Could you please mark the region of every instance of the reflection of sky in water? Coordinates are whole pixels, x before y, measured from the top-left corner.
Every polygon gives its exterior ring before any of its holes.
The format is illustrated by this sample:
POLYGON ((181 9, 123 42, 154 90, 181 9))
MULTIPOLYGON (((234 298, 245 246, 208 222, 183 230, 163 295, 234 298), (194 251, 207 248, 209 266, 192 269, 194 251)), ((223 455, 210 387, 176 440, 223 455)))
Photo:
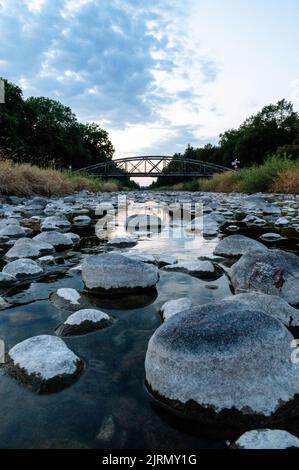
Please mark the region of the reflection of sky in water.
MULTIPOLYGON (((181 430, 179 425, 174 419, 170 424, 151 404, 144 387, 144 361, 148 340, 161 322, 159 310, 164 301, 185 296, 192 298, 194 304, 201 304, 230 295, 228 280, 224 275, 216 281, 208 282, 180 273, 170 273, 160 270, 160 278, 155 295, 150 298, 131 297, 128 301, 120 298, 109 300, 83 294, 84 308, 97 306, 114 317, 114 322, 111 327, 85 336, 65 338, 67 345, 86 362, 86 369, 77 382, 70 387, 56 394, 40 396, 35 394, 9 377, 0 374, 0 395, 2 414, 0 426, 0 447, 34 447, 151 448, 194 448, 223 446, 222 442, 215 440, 205 440, 203 430, 193 431, 194 435, 190 434, 187 429, 181 430), (215 291, 207 288, 211 284, 218 287, 215 291)), ((72 257, 65 256, 59 272, 37 282, 6 292, 6 298, 14 307, 1 312, 0 319, 1 338, 5 339, 7 349, 28 337, 41 334, 53 334, 55 329, 72 311, 64 304, 55 303, 48 298, 59 288, 69 287, 83 291, 81 275, 78 271, 67 272, 70 266, 78 263, 82 252, 93 253, 102 243, 94 237, 94 228, 78 228, 78 233, 85 237, 72 257)), ((218 239, 202 242, 201 238, 187 239, 169 239, 163 236, 163 229, 161 234, 153 234, 150 239, 143 235, 134 249, 155 254, 173 255, 179 259, 193 259, 211 254, 218 239)), ((165 218, 165 208, 150 203, 147 208, 137 208, 155 215, 162 213, 165 218)), ((108 237, 124 235, 125 217, 124 213, 119 221, 119 226, 112 230, 108 237)))

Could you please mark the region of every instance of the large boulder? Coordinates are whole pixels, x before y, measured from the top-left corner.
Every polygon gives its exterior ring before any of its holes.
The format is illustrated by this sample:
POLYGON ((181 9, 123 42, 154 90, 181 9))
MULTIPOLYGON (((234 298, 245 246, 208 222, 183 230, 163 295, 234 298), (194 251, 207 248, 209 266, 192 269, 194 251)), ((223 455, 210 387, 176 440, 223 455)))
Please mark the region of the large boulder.
POLYGON ((74 313, 67 318, 65 322, 56 329, 56 334, 60 336, 64 336, 81 335, 85 334, 102 329, 111 324, 112 320, 110 316, 103 312, 99 310, 93 309, 83 309, 74 313))
POLYGON ((245 253, 238 262, 233 265, 230 273, 231 281, 236 293, 241 293, 247 291, 254 291, 279 296, 292 305, 299 304, 299 257, 292 253, 285 252, 281 250, 259 250, 257 251, 250 251, 245 253))
POLYGON ((170 318, 174 315, 181 312, 186 310, 190 310, 192 306, 192 301, 188 298, 184 297, 182 298, 170 300, 164 303, 161 308, 160 311, 164 322, 170 318))
POLYGON ((28 279, 34 278, 42 274, 43 274, 43 270, 34 260, 24 258, 24 259, 15 260, 9 263, 4 267, 2 272, 11 276, 19 280, 28 279))
POLYGON ((266 314, 271 316, 282 322, 287 327, 299 327, 299 311, 291 306, 284 300, 276 296, 255 292, 251 292, 227 297, 221 301, 226 304, 227 308, 230 305, 238 305, 241 310, 257 310, 262 311, 266 314))
POLYGON ((245 236, 241 235, 232 235, 227 237, 220 241, 214 250, 214 254, 219 256, 232 257, 239 257, 243 255, 246 251, 251 250, 266 250, 267 248, 261 243, 255 240, 245 236))
POLYGON ((243 434, 235 443, 232 447, 240 449, 248 449, 252 450, 257 449, 271 449, 275 450, 282 449, 290 449, 299 448, 299 439, 286 431, 282 430, 262 429, 256 430, 249 431, 243 434))
POLYGON ((158 328, 149 341, 145 364, 147 386, 156 399, 169 408, 211 425, 218 425, 226 428, 256 428, 283 421, 290 413, 294 416, 299 414, 299 407, 297 397, 299 386, 299 367, 291 361, 290 348, 293 337, 281 322, 257 309, 247 308, 240 309, 240 305, 218 301, 176 314, 158 328))
POLYGON ((140 261, 135 261, 117 253, 103 253, 105 254, 90 256, 85 258, 82 264, 82 277, 87 290, 97 293, 118 293, 135 292, 154 288, 158 280, 158 271, 157 267, 140 261))
POLYGON ((9 350, 3 367, 6 372, 38 393, 47 393, 56 391, 70 385, 78 376, 83 368, 84 362, 72 352, 60 338, 54 336, 42 335, 30 338, 18 344, 9 350))
POLYGON ((43 242, 26 238, 23 238, 18 240, 10 250, 6 253, 5 258, 10 261, 23 258, 31 258, 35 259, 45 255, 51 254, 55 251, 53 245, 43 242))
POLYGON ((74 244, 71 238, 69 237, 65 234, 55 231, 46 231, 48 232, 43 232, 40 234, 34 237, 33 240, 35 240, 39 242, 49 243, 49 244, 53 245, 56 251, 63 251, 72 248, 74 244))

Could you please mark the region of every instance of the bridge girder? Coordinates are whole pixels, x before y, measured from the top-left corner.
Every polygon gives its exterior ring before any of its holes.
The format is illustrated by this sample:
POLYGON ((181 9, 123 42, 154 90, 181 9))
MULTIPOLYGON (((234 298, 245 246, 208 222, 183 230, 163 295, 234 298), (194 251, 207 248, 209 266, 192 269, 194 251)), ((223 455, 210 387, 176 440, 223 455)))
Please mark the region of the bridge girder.
POLYGON ((216 173, 222 173, 231 169, 223 166, 197 160, 180 157, 164 156, 135 156, 137 157, 121 158, 93 165, 77 170, 78 173, 83 173, 103 177, 170 177, 177 176, 182 177, 187 176, 194 177, 211 176, 216 173), (164 172, 167 166, 172 161, 179 163, 177 171, 164 172))

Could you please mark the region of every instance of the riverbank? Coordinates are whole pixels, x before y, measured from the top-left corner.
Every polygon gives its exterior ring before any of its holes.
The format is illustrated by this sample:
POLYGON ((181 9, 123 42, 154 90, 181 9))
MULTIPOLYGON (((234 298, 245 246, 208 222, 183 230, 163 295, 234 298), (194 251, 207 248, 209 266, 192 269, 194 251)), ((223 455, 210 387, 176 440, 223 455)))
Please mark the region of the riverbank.
POLYGON ((7 160, 0 160, 0 195, 13 195, 23 197, 36 195, 47 196, 59 196, 67 194, 71 194, 83 190, 88 190, 94 192, 112 192, 124 189, 121 183, 116 180, 110 180, 104 181, 93 177, 77 175, 70 171, 63 171, 52 169, 44 169, 28 164, 15 164, 7 160))
POLYGON ((156 188, 159 190, 168 189, 188 191, 195 191, 233 193, 231 192, 253 194, 258 192, 287 194, 299 192, 299 160, 293 161, 287 158, 277 157, 271 157, 262 165, 241 169, 237 172, 231 171, 208 178, 179 183, 167 188, 156 188))

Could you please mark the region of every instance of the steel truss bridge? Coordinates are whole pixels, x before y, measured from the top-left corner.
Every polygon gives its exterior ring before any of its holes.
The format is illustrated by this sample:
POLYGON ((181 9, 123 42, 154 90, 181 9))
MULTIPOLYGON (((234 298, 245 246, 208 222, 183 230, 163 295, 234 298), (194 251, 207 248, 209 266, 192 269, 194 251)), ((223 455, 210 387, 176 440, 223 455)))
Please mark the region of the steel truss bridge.
POLYGON ((222 173, 232 169, 223 166, 197 160, 180 157, 166 156, 138 156, 134 157, 116 159, 79 169, 76 173, 88 174, 104 178, 123 177, 176 177, 207 177, 217 173, 222 173), (176 163, 174 170, 168 169, 168 165, 172 162, 176 163))

